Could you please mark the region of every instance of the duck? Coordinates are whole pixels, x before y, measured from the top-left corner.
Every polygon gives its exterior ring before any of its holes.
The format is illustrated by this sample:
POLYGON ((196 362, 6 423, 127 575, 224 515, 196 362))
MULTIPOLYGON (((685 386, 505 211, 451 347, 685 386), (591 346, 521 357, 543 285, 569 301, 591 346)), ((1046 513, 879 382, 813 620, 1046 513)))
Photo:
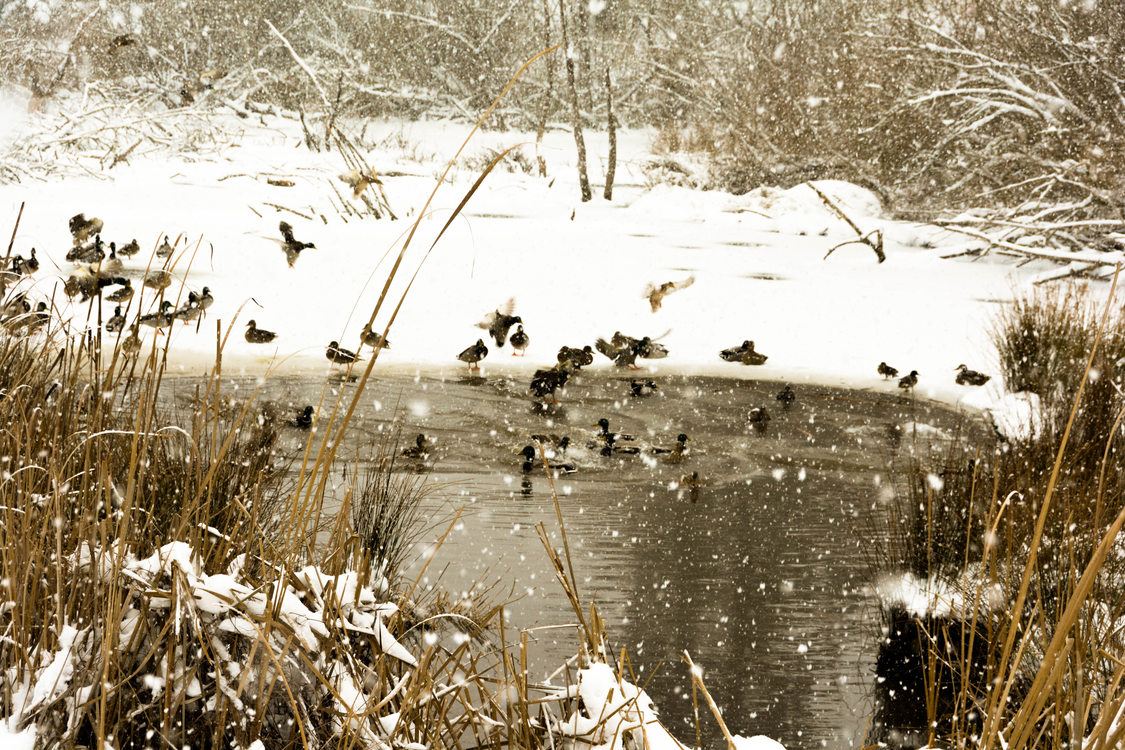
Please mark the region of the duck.
POLYGON ((885 379, 893 378, 898 376, 898 370, 892 366, 888 365, 885 361, 881 361, 877 368, 877 372, 885 379))
POLYGON ((912 370, 909 374, 898 381, 898 387, 905 390, 910 390, 914 388, 918 381, 918 376, 919 374, 916 370, 912 370))
POLYGON ((776 395, 776 400, 782 403, 782 409, 787 411, 789 409, 796 399, 796 395, 791 386, 792 385, 786 384, 782 390, 776 395))
POLYGON ((742 356, 745 351, 753 350, 754 346, 754 342, 749 340, 744 340, 740 346, 722 350, 719 355, 724 361, 731 362, 741 362, 742 356))
POLYGON ((83 213, 79 213, 69 219, 69 230, 73 237, 75 246, 79 246, 86 242, 91 235, 98 235, 104 227, 104 223, 100 218, 92 217, 87 220, 83 213))
POLYGON ((279 224, 279 229, 283 240, 282 245, 289 267, 293 268, 297 259, 303 250, 316 247, 314 243, 297 241, 293 233, 293 229, 288 222, 282 221, 279 224))
POLYGON ((22 255, 16 255, 12 260, 10 266, 11 271, 19 276, 30 275, 39 269, 39 262, 36 257, 36 250, 33 246, 30 250, 30 258, 25 259, 22 255))
POLYGON ((267 330, 257 328, 255 320, 250 320, 247 325, 247 328, 244 335, 246 342, 253 344, 259 344, 270 343, 277 337, 277 333, 267 330))
POLYGON ((170 243, 168 235, 165 235, 163 242, 157 249, 154 254, 158 258, 169 258, 174 252, 174 246, 170 243))
POLYGON ((376 333, 371 329, 369 325, 365 325, 361 333, 361 339, 362 343, 373 348, 391 349, 391 346, 388 340, 381 334, 376 333))
POLYGON ((548 458, 552 458, 557 455, 560 456, 565 454, 571 442, 569 436, 553 434, 532 434, 531 438, 550 450, 547 451, 548 458))
POLYGON ((968 368, 966 364, 961 364, 956 368, 957 374, 955 380, 958 385, 983 386, 991 379, 991 376, 979 372, 968 368))
POLYGON ((768 356, 755 351, 752 340, 749 347, 743 351, 739 360, 743 365, 752 366, 757 366, 764 365, 768 358, 768 356))
POLYGON ((177 320, 183 320, 186 326, 191 322, 199 319, 203 311, 198 302, 199 298, 198 294, 193 291, 189 293, 188 302, 173 313, 173 318, 177 320))
POLYGON ((336 340, 331 341, 326 350, 326 358, 334 364, 345 365, 349 365, 362 359, 354 352, 340 347, 336 340))
POLYGON ((113 279, 114 283, 120 283, 121 287, 107 295, 106 299, 112 302, 122 303, 127 302, 132 298, 134 291, 130 279, 123 278, 113 279))
POLYGON ((529 344, 529 337, 524 330, 523 325, 518 325, 516 331, 510 336, 509 340, 514 350, 511 356, 525 356, 527 348, 529 344))
POLYGON ((607 457, 614 455, 636 455, 640 453, 640 447, 634 446, 618 445, 619 436, 613 433, 609 433, 598 437, 604 444, 600 450, 601 455, 607 457))
POLYGON ((557 356, 558 363, 568 362, 572 370, 576 372, 585 366, 590 366, 593 362, 593 351, 591 346, 587 345, 579 349, 563 345, 559 350, 557 356))
POLYGON ((641 369, 636 363, 638 352, 635 346, 630 345, 620 346, 606 340, 602 338, 598 338, 594 344, 599 352, 613 361, 616 367, 627 367, 634 370, 641 369))
POLYGON ((650 303, 651 311, 654 313, 661 309, 664 297, 673 292, 688 288, 695 282, 694 276, 690 276, 681 281, 670 281, 659 284, 651 284, 647 285, 642 296, 648 299, 650 303))
POLYGON ((400 453, 401 456, 406 458, 417 459, 423 458, 428 455, 430 445, 429 441, 423 433, 418 433, 415 439, 415 445, 404 448, 400 453))
POLYGON ((117 305, 115 308, 114 315, 106 322, 105 327, 107 332, 115 333, 123 330, 125 325, 126 320, 123 314, 121 305, 117 305))
POLYGON ((485 316, 476 326, 488 331, 499 349, 503 347, 511 326, 523 323, 521 316, 513 315, 515 304, 514 298, 510 298, 503 305, 485 316))
POLYGON ((130 328, 130 335, 121 342, 121 348, 125 355, 130 357, 134 356, 140 351, 141 345, 141 341, 138 334, 138 324, 134 323, 130 328))
POLYGON ((161 302, 160 311, 141 316, 138 321, 140 324, 149 326, 155 328, 158 332, 162 329, 171 326, 173 320, 172 313, 173 303, 167 299, 161 302))
MULTIPOLYGON (((535 470, 538 464, 537 459, 537 452, 535 447, 528 445, 523 448, 519 453, 525 459, 522 465, 522 469, 524 473, 529 473, 535 470)), ((577 472, 577 466, 572 463, 561 462, 563 463, 549 463, 549 468, 557 474, 568 474, 577 472)))
POLYGON ((140 246, 135 237, 128 243, 127 243, 117 250, 118 255, 128 258, 130 258, 137 254, 140 250, 140 246))
POLYGON ((109 256, 103 259, 98 266, 97 275, 116 277, 120 275, 124 269, 123 261, 118 257, 115 242, 110 242, 110 251, 109 256))
POLYGON ((172 275, 169 271, 161 269, 155 269, 149 271, 144 279, 144 286, 159 291, 165 289, 171 285, 172 279, 172 275))
POLYGON ((771 418, 765 406, 752 408, 748 414, 748 421, 758 433, 765 433, 771 418))
POLYGON ((599 427, 601 431, 598 437, 603 438, 611 437, 615 441, 635 441, 635 436, 624 433, 614 433, 609 430, 609 419, 602 417, 593 425, 599 427))
POLYGON ((67 255, 67 260, 90 264, 96 264, 103 260, 106 256, 100 234, 95 236, 94 242, 90 245, 84 247, 78 248, 67 255))
POLYGON ((480 369, 478 363, 486 357, 488 353, 488 349, 485 345, 482 339, 478 338, 476 343, 462 351, 457 357, 461 361, 466 362, 469 366, 470 371, 480 369))
POLYGON ((44 301, 39 301, 28 319, 27 326, 29 332, 33 332, 45 325, 50 321, 50 312, 48 308, 48 304, 44 301))
POLYGON ((659 388, 656 382, 650 379, 633 379, 630 384, 630 388, 632 396, 637 397, 642 397, 654 394, 659 388))
POLYGON ((651 448, 650 452, 655 455, 663 455, 667 461, 678 461, 687 457, 688 451, 686 444, 691 438, 685 433, 680 433, 676 439, 676 443, 670 447, 662 447, 658 446, 651 448))
POLYGON ((201 310, 205 312, 210 308, 214 301, 214 298, 208 286, 204 286, 197 299, 197 303, 201 310))
POLYGON ((536 398, 544 400, 549 396, 553 405, 558 403, 556 392, 565 386, 570 374, 570 370, 566 364, 560 363, 551 368, 535 370, 529 389, 536 398))
POLYGON ((315 412, 314 407, 310 405, 307 405, 298 411, 294 419, 288 421, 287 424, 292 427, 303 430, 310 430, 313 424, 315 412))

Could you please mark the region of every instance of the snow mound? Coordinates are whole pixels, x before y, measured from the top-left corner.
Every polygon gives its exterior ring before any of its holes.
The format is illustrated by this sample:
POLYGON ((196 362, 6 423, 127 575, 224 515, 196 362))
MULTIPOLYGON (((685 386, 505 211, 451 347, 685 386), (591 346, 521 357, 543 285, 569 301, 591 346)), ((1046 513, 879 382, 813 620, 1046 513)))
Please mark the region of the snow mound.
POLYGON ((780 743, 763 735, 756 735, 748 738, 738 735, 732 737, 735 750, 785 750, 784 746, 780 743))
POLYGON ((1004 605, 1003 593, 998 584, 982 584, 982 571, 970 570, 955 581, 950 581, 932 577, 921 579, 908 572, 883 575, 876 584, 875 592, 885 607, 901 607, 914 617, 956 617, 963 618, 977 606, 986 612, 1004 605))

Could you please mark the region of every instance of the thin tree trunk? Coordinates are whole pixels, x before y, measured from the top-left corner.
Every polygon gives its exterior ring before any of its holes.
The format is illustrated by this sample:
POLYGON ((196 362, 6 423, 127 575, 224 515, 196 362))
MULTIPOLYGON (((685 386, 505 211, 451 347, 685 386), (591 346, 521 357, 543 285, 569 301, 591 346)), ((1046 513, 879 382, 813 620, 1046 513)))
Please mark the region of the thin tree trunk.
MULTIPOLYGON (((536 156, 539 174, 542 178, 547 176, 546 162, 542 152, 542 142, 551 108, 553 93, 554 67, 554 58, 552 54, 547 61, 547 88, 543 99, 543 103, 537 128, 536 141, 536 156)), ((550 15, 549 0, 543 0, 543 7, 544 11, 542 49, 547 49, 551 46, 550 41, 550 15)))
POLYGON ((584 203, 593 199, 587 171, 586 150, 581 125, 578 94, 576 86, 575 73, 575 62, 572 56, 567 34, 565 1, 560 0, 560 18, 564 49, 566 53, 566 66, 572 113, 572 123, 577 152, 581 199, 584 203))
POLYGON ((607 64, 605 71, 605 83, 607 102, 608 161, 605 177, 604 198, 608 201, 612 200, 612 194, 615 177, 617 152, 616 120, 613 108, 613 97, 610 72, 607 64))

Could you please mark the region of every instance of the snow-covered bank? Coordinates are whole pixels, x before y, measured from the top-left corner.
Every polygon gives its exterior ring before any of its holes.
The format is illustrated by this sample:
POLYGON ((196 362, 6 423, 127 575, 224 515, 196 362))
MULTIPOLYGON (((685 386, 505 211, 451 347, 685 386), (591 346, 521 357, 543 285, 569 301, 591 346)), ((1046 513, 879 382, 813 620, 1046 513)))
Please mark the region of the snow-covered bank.
MULTIPOLYGON (((622 134, 620 180, 614 201, 578 202, 568 133, 553 132, 545 140, 549 177, 496 170, 427 258, 396 321, 379 365, 393 372, 463 373, 455 355, 485 333, 473 325, 511 296, 532 340, 523 361, 494 346, 484 364, 486 374, 527 373, 554 362, 558 346, 589 344, 616 331, 659 338, 671 355, 645 364, 650 372, 697 373, 897 390, 874 372, 879 361, 920 373, 919 396, 987 408, 1002 396, 997 377, 981 393, 953 383, 956 364, 996 374, 996 356, 986 331, 997 307, 1051 265, 1039 260, 1020 267, 999 257, 941 259, 966 247, 966 238, 934 228, 889 220, 873 193, 841 182, 818 183, 863 229, 884 231, 887 261, 878 265, 871 249, 857 243, 826 253, 855 234, 805 185, 785 191, 764 187, 742 197, 664 185, 643 186, 651 155, 645 131, 622 134), (722 363, 716 353, 749 338, 770 358, 762 368, 722 363), (642 294, 645 285, 695 276, 692 287, 670 295, 655 314, 642 294)), ((0 187, 0 212, 14 219, 21 201, 27 201, 14 252, 37 248, 43 265, 34 282, 33 296, 49 297, 57 281, 74 270, 63 258, 71 244, 66 219, 80 212, 104 220, 103 239, 122 245, 137 237, 143 251, 125 265, 139 274, 164 235, 184 235, 174 272, 193 290, 209 286, 216 300, 199 330, 177 324, 172 337, 172 367, 191 370, 211 364, 215 348, 214 319, 234 325, 223 363, 249 371, 274 366, 313 373, 325 371, 324 347, 333 339, 352 349, 386 279, 399 243, 467 128, 449 123, 374 123, 367 128, 368 160, 384 178, 385 193, 401 221, 344 218, 336 208, 342 162, 338 154, 308 152, 293 122, 271 117, 268 128, 229 118, 230 127, 245 130, 215 161, 170 154, 168 160, 128 162, 90 176, 0 187), (316 243, 289 268, 279 245, 278 221, 291 222, 298 238, 316 243), (246 322, 280 333, 273 345, 250 345, 241 338, 246 322), (267 177, 293 182, 291 187, 270 185, 267 177)), ((436 197, 390 291, 396 302, 434 237, 477 173, 460 167, 436 197)), ((475 164, 492 148, 523 142, 529 156, 535 147, 528 134, 479 133, 466 152, 475 164)), ((57 295, 63 313, 85 322, 88 310, 57 295)), ((593 137, 593 174, 601 172, 600 138, 593 137)), ((151 290, 142 304, 147 313, 153 300, 151 290)))

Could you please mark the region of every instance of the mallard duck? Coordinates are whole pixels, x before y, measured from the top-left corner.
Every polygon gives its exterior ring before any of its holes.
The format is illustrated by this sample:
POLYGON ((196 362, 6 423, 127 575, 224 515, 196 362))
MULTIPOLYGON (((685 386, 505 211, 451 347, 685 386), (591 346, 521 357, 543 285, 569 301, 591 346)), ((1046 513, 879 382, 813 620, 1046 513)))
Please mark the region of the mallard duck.
POLYGON ((161 259, 168 258, 174 253, 174 246, 169 242, 169 238, 166 234, 162 243, 155 252, 156 257, 161 259))
POLYGON ((199 304, 199 295, 193 291, 189 293, 188 302, 182 306, 173 313, 173 319, 184 321, 185 325, 199 319, 203 311, 199 304))
POLYGON ((595 343, 596 349, 605 356, 612 360, 617 367, 628 367, 631 369, 640 369, 636 364, 636 360, 638 353, 635 347, 631 345, 619 346, 602 338, 598 338, 595 343))
POLYGON ((169 271, 161 269, 153 269, 148 272, 144 279, 144 286, 159 291, 165 289, 171 285, 173 276, 169 271))
POLYGON ((129 242, 118 249, 118 255, 128 258, 134 257, 140 250, 139 242, 134 238, 129 242))
POLYGON ((303 430, 311 429, 314 419, 315 411, 313 406, 308 405, 299 410, 295 418, 289 421, 287 425, 303 430))
POLYGON ((361 332, 361 339, 362 343, 373 348, 391 349, 391 346, 388 340, 381 334, 372 331, 366 324, 361 332))
POLYGON ((558 403, 556 395, 557 390, 565 386, 570 374, 569 367, 563 362, 551 368, 537 370, 528 388, 537 399, 551 398, 551 403, 558 403))
POLYGON ((76 273, 69 276, 64 282, 63 290, 67 297, 72 298, 80 295, 82 302, 86 302, 99 290, 97 278, 93 276, 85 269, 79 269, 76 273))
POLYGON ((756 431, 763 434, 767 428, 771 418, 765 406, 752 408, 749 412, 747 419, 756 431))
POLYGON ((609 419, 602 417, 593 425, 599 427, 601 431, 598 436, 600 438, 606 438, 611 436, 614 441, 635 441, 635 436, 624 433, 614 433, 609 430, 609 419))
POLYGON ((749 348, 743 351, 739 360, 743 365, 752 366, 757 366, 764 365, 768 358, 768 356, 755 351, 753 342, 751 340, 749 348))
POLYGON ((140 324, 155 328, 158 332, 172 325, 173 319, 172 315, 173 311, 173 303, 167 299, 161 302, 160 311, 141 316, 139 319, 140 324))
POLYGON ((548 458, 565 455, 571 441, 568 436, 562 436, 555 434, 533 434, 531 438, 544 446, 547 451, 548 458))
POLYGON ((277 333, 267 330, 257 328, 255 320, 250 320, 247 325, 247 328, 244 335, 246 342, 253 344, 259 344, 270 343, 277 337, 277 333))
POLYGON ((415 439, 415 445, 404 448, 400 453, 401 456, 413 459, 418 459, 426 457, 429 451, 430 442, 423 433, 418 433, 415 439))
POLYGON ((334 364, 343 365, 348 365, 363 359, 354 352, 340 347, 337 341, 331 341, 326 350, 326 358, 334 364))
POLYGON ((289 267, 293 268, 296 261, 303 250, 310 248, 315 249, 315 244, 310 242, 303 242, 296 240, 291 225, 284 221, 279 222, 279 230, 282 236, 282 247, 285 253, 289 267))
POLYGON ((127 302, 132 298, 134 291, 130 280, 126 278, 122 278, 113 280, 117 283, 123 284, 120 288, 107 295, 106 299, 112 302, 117 302, 122 303, 127 302))
POLYGON ((670 281, 662 283, 658 285, 652 284, 647 285, 642 296, 649 300, 653 314, 661 308, 664 297, 673 292, 688 288, 695 282, 694 276, 690 276, 681 281, 670 281))
POLYGON ((29 332, 33 332, 45 325, 50 321, 50 312, 48 308, 48 304, 44 301, 39 301, 36 305, 35 310, 30 314, 27 325, 29 332))
POLYGON ((67 255, 67 259, 76 262, 90 264, 98 263, 106 257, 103 244, 100 235, 96 235, 93 243, 87 246, 78 248, 67 255))
POLYGON ((214 299, 209 287, 204 286, 197 299, 198 306, 205 312, 210 308, 214 301, 214 299))
POLYGON ((39 262, 36 257, 36 250, 34 247, 30 249, 30 258, 25 259, 22 255, 16 255, 12 260, 10 266, 11 271, 18 276, 29 275, 33 273, 39 269, 39 262))
MULTIPOLYGON (((539 464, 537 460, 538 456, 535 447, 528 445, 523 448, 519 454, 523 456, 525 460, 522 465, 522 469, 524 473, 529 473, 535 470, 539 464)), ((563 463, 548 463, 550 470, 557 474, 569 474, 577 471, 577 466, 572 463, 561 462, 563 463)))
POLYGON ((658 446, 651 448, 650 452, 655 455, 661 455, 665 457, 665 460, 673 461, 677 461, 687 457, 688 451, 686 444, 691 438, 684 433, 680 433, 676 439, 676 443, 670 447, 662 447, 658 446))
POLYGON ((509 340, 514 350, 512 356, 525 356, 526 350, 529 344, 529 336, 525 333, 522 325, 518 325, 516 331, 511 336, 509 340))
POLYGON ((607 457, 614 455, 638 455, 640 452, 640 448, 636 446, 619 445, 618 442, 621 438, 616 433, 609 433, 598 438, 603 444, 600 450, 601 455, 607 457))
POLYGON ((499 308, 493 312, 487 314, 476 326, 488 331, 498 348, 502 348, 512 326, 523 322, 520 316, 513 315, 515 303, 514 298, 510 298, 499 308))
POLYGON ((910 390, 914 388, 918 381, 918 377, 919 373, 915 370, 912 370, 909 374, 898 381, 898 387, 905 390, 910 390))
POLYGON ((70 218, 69 223, 69 230, 73 237, 75 246, 79 246, 86 242, 91 235, 96 235, 100 233, 104 227, 104 223, 101 219, 94 217, 87 220, 82 212, 70 218))
POLYGON ((140 351, 141 345, 141 341, 138 334, 138 326, 135 322, 130 328, 130 335, 121 342, 120 346, 125 355, 130 357, 134 356, 140 351))
POLYGON ((796 399, 796 395, 791 386, 792 385, 786 384, 782 390, 777 394, 776 399, 777 401, 781 402, 783 410, 788 410, 796 399))
POLYGON ((488 353, 488 349, 484 344, 482 339, 478 339, 476 343, 462 351, 457 357, 461 361, 466 362, 469 366, 470 371, 480 369, 478 363, 486 357, 488 353))
POLYGON ((960 385, 983 386, 991 379, 991 376, 969 369, 966 364, 962 364, 957 367, 956 383, 960 385))
POLYGON ((97 269, 98 275, 115 277, 120 275, 124 269, 123 261, 118 257, 115 243, 111 242, 109 246, 110 250, 109 256, 105 258, 98 264, 97 269))
POLYGON ((880 362, 877 369, 878 374, 882 376, 885 379, 893 378, 898 376, 898 371, 896 368, 892 367, 885 362, 880 362))
POLYGON ((753 350, 755 343, 749 340, 744 340, 740 346, 725 349, 720 352, 721 359, 728 362, 741 362, 743 353, 748 350, 753 350))
POLYGON ((652 379, 633 379, 630 384, 630 388, 632 396, 637 397, 641 397, 654 394, 659 389, 657 384, 652 379))
POLYGON ((564 346, 559 349, 556 360, 560 363, 568 362, 572 370, 576 372, 585 366, 593 364, 593 351, 591 346, 587 345, 580 349, 564 346))
POLYGON ((107 332, 115 333, 123 330, 126 322, 125 316, 123 315, 121 305, 117 305, 113 316, 106 322, 105 327, 107 332))

